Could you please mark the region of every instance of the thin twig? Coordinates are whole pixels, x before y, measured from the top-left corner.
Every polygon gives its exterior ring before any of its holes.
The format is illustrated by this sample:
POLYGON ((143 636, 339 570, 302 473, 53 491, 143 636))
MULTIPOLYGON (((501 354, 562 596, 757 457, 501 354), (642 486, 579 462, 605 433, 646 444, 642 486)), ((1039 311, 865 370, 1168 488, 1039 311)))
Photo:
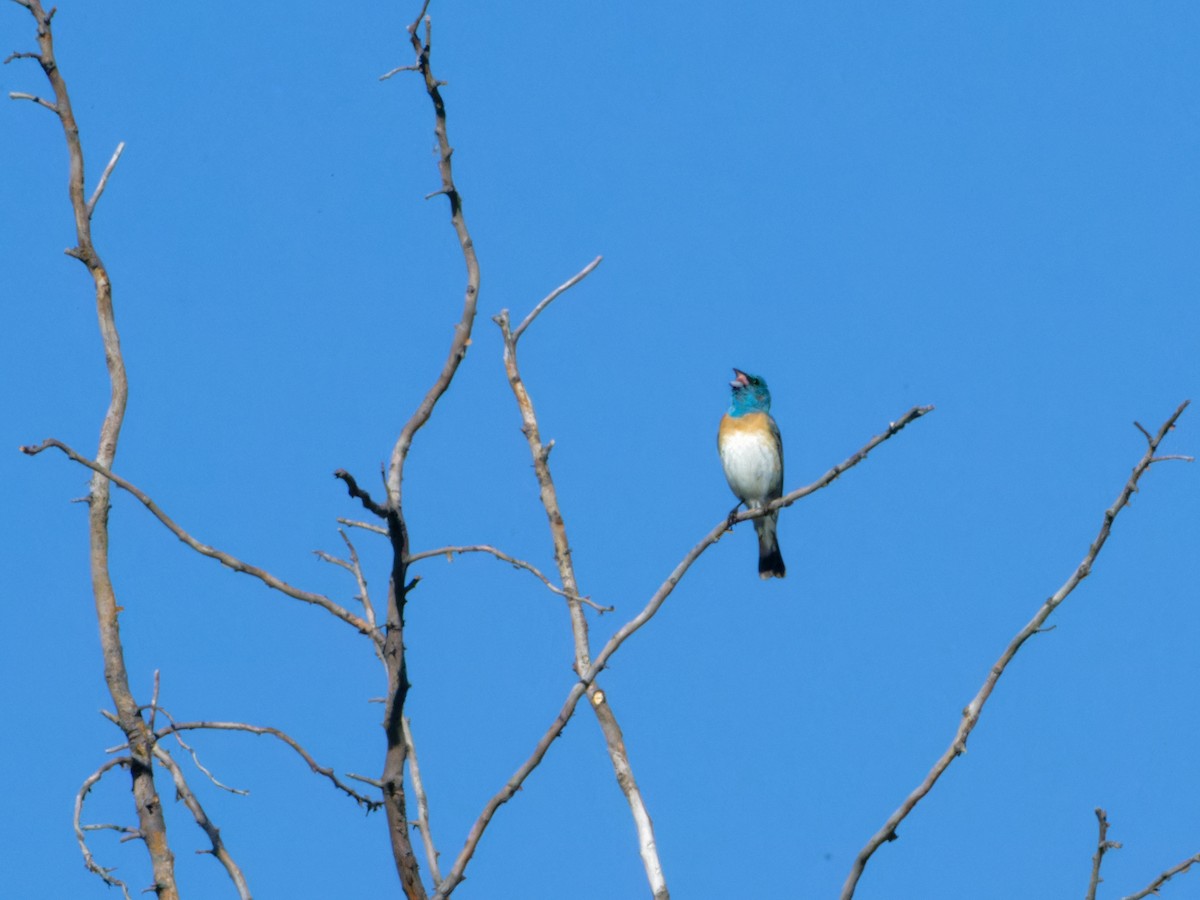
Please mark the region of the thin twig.
MULTIPOLYGON (((528 562, 511 556, 490 545, 465 545, 461 546, 449 546, 421 552, 408 556, 409 564, 425 559, 444 555, 449 560, 453 560, 453 554, 477 552, 486 553, 517 568, 526 570, 536 577, 555 594, 565 597, 573 596, 552 583, 541 571, 528 562)), ((602 613, 612 612, 614 607, 601 605, 586 597, 579 597, 575 598, 602 613)))
POLYGON ((9 98, 15 100, 26 100, 34 102, 57 114, 59 111, 56 105, 36 95, 22 92, 9 92, 9 98))
POLYGON ((423 785, 414 741, 412 736, 411 723, 408 717, 403 717, 402 722, 404 738, 407 746, 407 762, 418 806, 418 816, 417 827, 421 833, 428 863, 434 885, 441 884, 442 878, 438 862, 438 854, 432 836, 427 798, 423 785))
POLYGON ((212 855, 222 864, 234 885, 240 900, 252 900, 252 896, 243 874, 225 846, 218 829, 210 820, 199 801, 191 790, 179 766, 161 745, 155 744, 153 751, 155 758, 171 773, 176 789, 177 795, 191 811, 196 822, 210 839, 212 855))
POLYGON ((342 517, 338 517, 336 521, 346 526, 358 528, 386 536, 388 532, 385 527, 365 522, 342 517))
MULTIPOLYGON (((75 798, 73 817, 73 825, 79 846, 87 869, 97 875, 108 885, 120 888, 126 900, 131 900, 129 891, 125 883, 110 874, 114 869, 100 866, 95 860, 86 844, 85 830, 89 830, 89 826, 82 826, 81 821, 83 806, 86 796, 105 773, 117 766, 128 766, 132 761, 130 757, 123 756, 108 760, 85 779, 75 798)), ((117 829, 140 835, 140 831, 136 829, 117 829)))
POLYGON ((86 207, 89 219, 93 216, 95 207, 102 194, 113 171, 125 147, 125 143, 122 141, 118 145, 104 171, 86 207))
POLYGON ((300 744, 284 732, 275 728, 235 722, 207 721, 193 721, 191 722, 173 722, 170 726, 159 729, 155 734, 157 739, 182 731, 194 730, 239 731, 259 735, 266 735, 274 737, 291 747, 305 761, 311 771, 328 779, 333 785, 370 811, 378 809, 382 804, 355 791, 340 780, 331 768, 320 766, 300 744))
POLYGON ((1101 880, 1100 871, 1103 857, 1108 850, 1121 848, 1118 842, 1112 842, 1107 840, 1108 824, 1105 810, 1096 807, 1095 812, 1098 822, 1099 834, 1096 853, 1093 858, 1093 862, 1086 900, 1095 900, 1096 891, 1101 880))
POLYGON ((1147 897, 1158 894, 1161 887, 1172 878, 1187 871, 1194 865, 1200 863, 1200 852, 1162 873, 1144 889, 1134 894, 1126 896, 1122 900, 1143 900, 1147 897))
POLYGON ((363 572, 357 550, 343 529, 337 529, 346 545, 350 558, 350 570, 354 576, 359 590, 357 597, 363 605, 365 618, 372 627, 376 626, 375 610, 369 594, 367 581, 363 572))
POLYGON ((325 596, 295 588, 266 571, 237 559, 231 555, 199 542, 175 522, 147 495, 134 485, 105 467, 83 456, 62 442, 55 439, 47 439, 39 445, 20 447, 21 451, 32 457, 53 446, 73 460, 101 475, 136 498, 165 526, 180 540, 202 555, 216 560, 235 571, 250 575, 268 586, 294 599, 320 607, 375 641, 381 640, 376 629, 362 618, 350 612, 325 596))
POLYGON ((952 762, 965 751, 967 739, 977 723, 983 708, 1007 666, 1026 641, 1040 630, 1048 617, 1074 590, 1090 572, 1098 554, 1108 539, 1113 522, 1137 489, 1140 478, 1151 465, 1158 446, 1189 404, 1185 400, 1150 440, 1147 451, 1136 465, 1114 504, 1105 511, 1099 532, 1081 562, 1066 581, 1039 609, 1031 621, 1019 631, 990 670, 981 688, 965 709, 952 742, 918 786, 889 817, 883 826, 867 843, 857 856, 841 892, 841 900, 850 900, 867 862, 881 845, 896 838, 896 827, 928 793, 952 762))
MULTIPOLYGON (((689 551, 651 598, 641 612, 615 633, 597 656, 584 680, 590 683, 620 645, 654 616, 686 572, 705 550, 720 539, 728 528, 729 520, 727 516, 689 551)), ((934 406, 913 407, 851 456, 833 467, 814 482, 789 493, 758 510, 743 511, 733 518, 735 522, 743 521, 792 504, 831 484, 844 473, 867 458, 870 452, 914 421, 932 411, 934 406)))
POLYGON ((603 260, 603 256, 598 256, 579 272, 555 289, 534 307, 531 311, 512 333, 513 343, 517 342, 524 332, 544 309, 559 296, 588 276, 603 260))

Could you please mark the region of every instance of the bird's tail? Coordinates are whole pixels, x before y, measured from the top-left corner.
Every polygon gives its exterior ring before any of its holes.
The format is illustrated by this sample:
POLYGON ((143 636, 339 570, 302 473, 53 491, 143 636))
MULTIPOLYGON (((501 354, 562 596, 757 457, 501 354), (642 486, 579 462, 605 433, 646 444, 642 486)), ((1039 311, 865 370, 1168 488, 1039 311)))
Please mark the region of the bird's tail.
POLYGON ((767 579, 774 577, 783 578, 786 573, 786 568, 780 552, 776 536, 777 513, 754 520, 759 543, 759 559, 758 570, 760 578, 767 579))

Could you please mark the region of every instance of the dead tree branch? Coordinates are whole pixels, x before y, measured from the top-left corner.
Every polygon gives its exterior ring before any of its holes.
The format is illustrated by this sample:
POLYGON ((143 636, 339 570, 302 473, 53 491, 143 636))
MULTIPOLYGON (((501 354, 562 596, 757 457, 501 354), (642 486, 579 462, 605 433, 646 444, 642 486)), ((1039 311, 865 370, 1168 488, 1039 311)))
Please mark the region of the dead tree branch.
POLYGON ((1110 849, 1119 849, 1121 845, 1116 842, 1112 842, 1107 839, 1108 823, 1105 810, 1096 807, 1095 812, 1098 822, 1099 834, 1096 853, 1093 858, 1093 862, 1086 900, 1095 900, 1096 891, 1101 880, 1100 875, 1101 864, 1104 856, 1110 849))
POLYGON ((198 541, 166 514, 156 502, 134 485, 99 463, 83 456, 64 443, 55 439, 47 439, 39 445, 20 447, 21 452, 32 456, 52 447, 61 451, 71 459, 87 467, 135 497, 170 531, 181 541, 201 555, 214 559, 236 572, 247 574, 261 581, 269 587, 294 599, 322 608, 361 633, 381 643, 382 638, 370 623, 345 609, 327 597, 293 587, 265 570, 244 562, 229 554, 198 541))
MULTIPOLYGON (((483 835, 499 808, 513 797, 527 778, 539 765, 552 744, 560 735, 573 715, 579 701, 611 657, 625 641, 648 622, 659 611, 678 583, 703 552, 718 541, 728 528, 728 516, 723 518, 687 553, 639 613, 610 638, 584 675, 571 688, 558 714, 540 738, 531 754, 502 787, 487 803, 469 831, 467 839, 445 880, 439 887, 432 900, 444 900, 464 877, 464 873, 483 835)), ((913 408, 843 462, 835 466, 814 482, 786 495, 772 505, 783 505, 785 501, 791 503, 828 486, 846 471, 866 459, 869 452, 898 433, 911 422, 932 411, 933 406, 913 408)))
MULTIPOLYGON (((408 900, 423 900, 427 898, 410 838, 404 786, 404 771, 407 749, 403 733, 403 713, 409 686, 403 637, 405 609, 410 585, 407 579, 409 537, 402 504, 403 468, 415 434, 428 422, 438 401, 447 391, 470 345, 480 283, 480 269, 462 207, 461 197, 454 182, 452 162, 453 149, 448 138, 445 107, 438 80, 431 69, 432 26, 425 14, 430 0, 425 0, 417 17, 408 28, 410 43, 416 58, 413 68, 421 77, 434 111, 434 130, 438 151, 437 166, 442 186, 435 194, 444 194, 449 202, 450 220, 460 246, 466 272, 463 306, 444 365, 434 382, 400 432, 391 453, 386 476, 387 502, 382 508, 392 549, 392 561, 382 657, 389 677, 383 724, 387 746, 382 774, 383 790, 391 845, 401 885, 408 900), (422 19, 425 25, 425 41, 418 36, 422 19)), ((353 483, 341 469, 338 474, 355 494, 353 483)), ((381 508, 376 504, 367 508, 379 514, 381 508)), ((366 497, 360 492, 358 496, 366 503, 366 497)))
POLYGON ((170 725, 159 729, 155 734, 156 741, 178 732, 196 730, 225 731, 237 731, 274 737, 293 749, 305 762, 313 773, 328 779, 335 787, 353 799, 370 812, 379 809, 383 804, 359 793, 340 780, 332 768, 319 765, 302 745, 284 732, 275 728, 236 722, 204 721, 176 722, 172 720, 170 725))
POLYGON ((889 817, 883 826, 868 842, 858 854, 842 890, 841 900, 850 900, 867 862, 881 845, 896 838, 896 827, 928 793, 953 761, 965 751, 967 739, 978 722, 983 708, 1007 666, 1026 641, 1041 630, 1046 620, 1090 573, 1098 555, 1108 539, 1113 522, 1137 490, 1139 480, 1154 462, 1156 449, 1189 404, 1185 400, 1164 423, 1157 434, 1148 439, 1148 449, 1136 465, 1113 505, 1106 510, 1098 533, 1081 562, 1062 586, 1046 600, 1026 626, 1019 631, 990 670, 981 688, 965 709, 952 742, 919 785, 889 817))
POLYGON ((418 806, 418 819, 416 825, 421 834, 433 883, 438 886, 442 880, 438 859, 439 855, 433 840, 429 816, 428 802, 421 777, 419 763, 408 717, 403 717, 402 724, 408 759, 408 766, 418 806))
MULTIPOLYGON (((501 330, 504 342, 504 363, 507 376, 519 409, 551 535, 560 579, 570 615, 575 653, 575 671, 582 677, 589 667, 591 654, 587 623, 574 569, 567 533, 549 463, 550 444, 543 444, 532 400, 520 374, 517 358, 517 343, 521 335, 553 300, 582 280, 599 265, 602 257, 597 257, 577 274, 553 291, 535 307, 516 330, 510 330, 507 310, 494 317, 501 330)), ((599 685, 589 685, 587 689, 620 787, 629 804, 638 837, 639 850, 653 897, 657 900, 669 900, 669 893, 658 852, 652 821, 633 772, 623 734, 612 708, 599 685)))
POLYGON ((252 900, 252 896, 243 874, 225 846, 218 829, 210 820, 199 801, 190 789, 180 768, 167 751, 156 743, 153 749, 154 757, 172 774, 178 798, 182 800, 192 814, 196 822, 209 838, 211 845, 211 854, 222 864, 234 885, 240 900, 252 900))
MULTIPOLYGON (((120 888, 126 900, 131 900, 127 884, 111 875, 114 869, 100 866, 95 860, 86 843, 85 831, 90 830, 100 826, 82 826, 81 821, 84 801, 88 793, 98 783, 105 773, 117 766, 129 766, 132 762, 129 757, 123 756, 108 760, 89 776, 83 783, 75 798, 73 817, 73 826, 86 868, 98 876, 109 886, 120 888)), ((122 826, 110 826, 115 830, 141 837, 141 832, 136 829, 129 829, 122 826)))
POLYGON ((1148 897, 1158 895, 1161 887, 1172 878, 1187 871, 1194 865, 1200 863, 1200 852, 1162 873, 1144 889, 1123 898, 1123 900, 1143 900, 1148 897))
MULTIPOLYGON (((176 900, 178 895, 161 803, 153 778, 151 731, 140 715, 129 682, 118 623, 119 607, 110 576, 108 517, 110 502, 109 480, 97 470, 91 481, 88 512, 91 579, 103 654, 105 680, 116 707, 119 724, 129 743, 129 765, 140 831, 151 860, 155 891, 160 900, 176 900)), ((37 26, 38 53, 24 55, 37 60, 54 93, 54 104, 38 101, 55 113, 62 127, 69 158, 68 192, 76 230, 76 246, 66 252, 83 263, 94 281, 96 307, 111 393, 100 431, 96 461, 103 470, 112 468, 127 404, 128 384, 115 318, 109 274, 93 242, 90 220, 95 207, 85 199, 84 153, 63 73, 55 57, 51 21, 55 11, 45 12, 39 0, 17 0, 32 14, 37 26)), ((104 178, 92 198, 98 201, 104 178)))
MULTIPOLYGON (((410 555, 408 559, 409 564, 425 559, 444 555, 448 560, 452 560, 454 554, 472 553, 476 552, 489 554, 501 561, 507 562, 516 568, 528 571, 541 581, 548 589, 562 597, 570 597, 567 592, 553 584, 541 571, 526 561, 511 556, 490 545, 465 545, 461 546, 447 546, 410 555)), ((612 612, 614 607, 601 605, 587 597, 575 597, 580 601, 601 613, 612 612)))

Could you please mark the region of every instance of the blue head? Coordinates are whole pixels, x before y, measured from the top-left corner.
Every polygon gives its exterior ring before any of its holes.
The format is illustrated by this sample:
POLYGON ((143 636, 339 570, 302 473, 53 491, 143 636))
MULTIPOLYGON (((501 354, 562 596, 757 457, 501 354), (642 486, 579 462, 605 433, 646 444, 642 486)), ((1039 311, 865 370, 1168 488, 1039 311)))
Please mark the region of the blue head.
POLYGON ((750 375, 735 368, 735 379, 730 383, 732 388, 732 401, 729 410, 729 416, 738 417, 753 412, 769 413, 770 405, 770 394, 765 380, 758 376, 750 375))

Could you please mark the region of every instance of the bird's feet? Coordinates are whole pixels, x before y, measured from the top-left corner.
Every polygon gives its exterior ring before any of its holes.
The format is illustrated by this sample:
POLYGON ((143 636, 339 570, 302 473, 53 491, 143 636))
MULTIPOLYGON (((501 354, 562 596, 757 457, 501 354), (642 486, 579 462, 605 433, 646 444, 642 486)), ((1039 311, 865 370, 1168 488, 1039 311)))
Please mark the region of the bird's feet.
POLYGON ((732 530, 732 529, 736 521, 736 517, 744 502, 739 502, 728 514, 726 525, 726 531, 732 530))

